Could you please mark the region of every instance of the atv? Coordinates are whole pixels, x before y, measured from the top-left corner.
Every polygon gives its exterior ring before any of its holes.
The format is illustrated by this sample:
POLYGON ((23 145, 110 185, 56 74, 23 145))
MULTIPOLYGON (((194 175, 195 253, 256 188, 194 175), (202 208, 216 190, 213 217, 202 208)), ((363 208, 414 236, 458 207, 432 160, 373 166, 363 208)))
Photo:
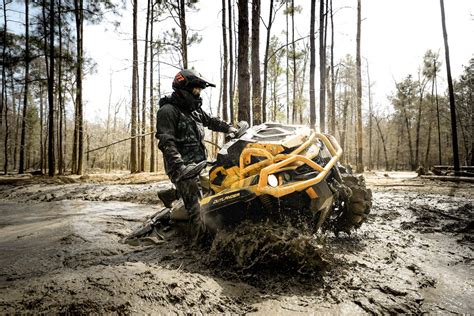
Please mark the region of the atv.
MULTIPOLYGON (((274 123, 266 123, 249 128, 247 122, 240 122, 238 132, 219 150, 216 160, 211 163, 205 162, 189 166, 184 174, 188 177, 200 176, 203 193, 201 201, 201 220, 209 231, 214 234, 221 230, 233 230, 241 223, 248 221, 258 223, 270 221, 276 223, 290 222, 296 227, 303 225, 314 233, 330 230, 337 234, 342 231, 349 234, 366 220, 371 208, 372 193, 365 185, 364 178, 360 175, 354 175, 350 168, 343 166, 340 161, 343 152, 335 138, 330 135, 316 132, 305 126, 274 123)), ((127 238, 135 238, 147 235, 164 222, 177 222, 187 220, 187 213, 181 200, 177 199, 175 189, 158 194, 165 206, 127 238)))

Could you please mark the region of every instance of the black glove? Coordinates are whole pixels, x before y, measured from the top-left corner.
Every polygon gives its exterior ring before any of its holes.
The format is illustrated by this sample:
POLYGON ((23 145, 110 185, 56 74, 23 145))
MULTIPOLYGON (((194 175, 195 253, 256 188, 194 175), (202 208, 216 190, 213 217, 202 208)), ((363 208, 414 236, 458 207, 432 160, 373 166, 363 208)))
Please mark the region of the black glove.
POLYGON ((185 180, 193 178, 199 175, 202 170, 207 166, 207 161, 203 161, 197 164, 195 163, 191 163, 185 166, 184 165, 180 165, 177 170, 173 173, 172 182, 176 183, 182 180, 185 180))

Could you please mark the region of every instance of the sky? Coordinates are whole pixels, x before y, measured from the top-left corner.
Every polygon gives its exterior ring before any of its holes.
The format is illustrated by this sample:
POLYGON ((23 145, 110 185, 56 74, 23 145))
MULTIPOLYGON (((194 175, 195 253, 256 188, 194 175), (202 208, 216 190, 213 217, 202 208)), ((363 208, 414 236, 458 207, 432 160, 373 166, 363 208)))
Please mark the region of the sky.
MULTIPOLYGON (((428 49, 439 51, 443 67, 439 83, 442 91, 446 87, 444 53, 439 0, 362 0, 362 32, 361 39, 363 78, 367 78, 366 68, 368 62, 372 88, 372 98, 375 106, 381 111, 388 111, 389 105, 387 97, 393 92, 396 82, 411 74, 416 78, 423 56, 428 49)), ((84 29, 84 44, 86 55, 96 62, 95 72, 86 76, 84 82, 85 119, 92 121, 103 120, 106 116, 110 95, 113 104, 123 101, 122 109, 130 110, 132 42, 132 20, 131 1, 126 1, 127 8, 120 17, 109 17, 108 20, 119 20, 120 24, 116 30, 111 24, 86 25, 84 29)), ((221 10, 221 0, 200 0, 197 5, 198 11, 187 12, 187 26, 202 35, 202 42, 189 48, 189 66, 193 67, 205 77, 218 86, 204 90, 204 108, 208 111, 216 111, 220 84, 221 51, 222 47, 221 10)), ((462 65, 466 65, 474 55, 474 0, 446 0, 445 6, 452 74, 455 79, 462 73, 462 65)), ((334 2, 335 18, 335 61, 348 54, 356 55, 356 0, 340 0, 334 2)), ((296 38, 307 36, 309 32, 310 14, 310 0, 295 0, 295 4, 303 7, 301 12, 295 18, 296 38)), ((161 68, 162 94, 171 92, 171 82, 178 69, 164 65, 161 68)), ((284 41, 285 17, 282 10, 278 12, 272 32, 284 41)), ((139 0, 139 36, 143 41, 146 13, 146 1, 139 0)), ((263 59, 265 40, 265 28, 261 24, 260 47, 261 62, 263 59)), ((155 24, 155 34, 174 25, 170 22, 155 24)), ((269 0, 262 0, 262 18, 267 21, 269 0)), ((367 109, 367 85, 363 89, 363 104, 367 109)), ((140 64, 143 60, 143 42, 139 42, 139 46, 140 64)), ((315 72, 318 77, 319 68, 315 72)))

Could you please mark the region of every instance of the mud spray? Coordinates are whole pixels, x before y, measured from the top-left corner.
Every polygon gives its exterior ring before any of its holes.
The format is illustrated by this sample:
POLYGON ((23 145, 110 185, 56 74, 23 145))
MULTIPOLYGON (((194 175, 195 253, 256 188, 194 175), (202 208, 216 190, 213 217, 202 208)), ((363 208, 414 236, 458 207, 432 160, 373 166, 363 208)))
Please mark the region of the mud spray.
POLYGON ((210 254, 213 263, 246 271, 264 270, 269 269, 280 272, 297 272, 303 274, 311 274, 321 270, 326 266, 325 251, 325 240, 323 236, 317 236, 307 230, 295 227, 289 223, 284 225, 270 221, 257 223, 246 221, 231 230, 222 230, 218 231, 212 243, 210 254))

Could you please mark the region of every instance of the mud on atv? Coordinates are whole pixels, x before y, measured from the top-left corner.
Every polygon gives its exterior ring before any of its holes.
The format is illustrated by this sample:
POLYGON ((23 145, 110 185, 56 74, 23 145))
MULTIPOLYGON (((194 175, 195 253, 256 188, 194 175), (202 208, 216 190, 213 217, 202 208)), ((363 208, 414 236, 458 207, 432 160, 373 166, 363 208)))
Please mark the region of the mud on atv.
MULTIPOLYGON (((339 163, 342 154, 342 150, 335 138, 329 134, 318 133, 305 126, 267 123, 249 128, 247 122, 240 122, 239 133, 222 147, 208 172, 203 170, 209 163, 203 162, 188 168, 187 177, 194 177, 199 175, 204 195, 201 201, 201 219, 208 230, 215 234, 221 230, 231 231, 243 223, 256 223, 289 224, 295 228, 309 230, 313 233, 330 230, 337 234, 342 231, 349 234, 353 230, 358 228, 367 218, 370 211, 372 196, 361 175, 354 175, 352 171, 339 163)), ((165 221, 187 221, 187 213, 181 200, 177 200, 176 191, 172 189, 158 194, 166 206, 131 234, 128 239, 147 235, 165 221)))

